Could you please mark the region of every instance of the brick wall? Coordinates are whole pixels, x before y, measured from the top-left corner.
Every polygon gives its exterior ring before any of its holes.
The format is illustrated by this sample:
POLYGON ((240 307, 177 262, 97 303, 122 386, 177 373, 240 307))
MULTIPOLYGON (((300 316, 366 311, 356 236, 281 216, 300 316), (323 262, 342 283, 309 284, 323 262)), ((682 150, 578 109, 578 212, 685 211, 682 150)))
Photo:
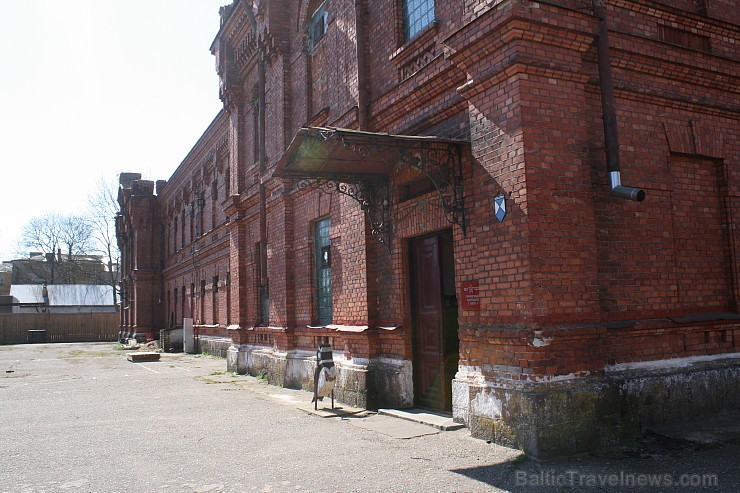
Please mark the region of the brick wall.
POLYGON ((273 172, 300 126, 360 126, 355 1, 327 0, 328 30, 312 51, 305 48, 305 24, 315 3, 272 1, 257 13, 255 34, 240 1, 217 35, 224 108, 158 195, 159 212, 151 217, 170 233, 163 271, 165 293, 185 290, 188 316, 191 284, 206 279, 203 323, 216 333, 231 325, 234 342, 279 349, 314 349, 320 337, 330 336, 347 358, 411 360, 412 352, 408 241, 418 236, 453 229, 456 284, 479 281, 480 310, 459 310, 460 364, 489 382, 541 381, 598 374, 611 364, 738 352, 737 303, 740 296, 737 219, 740 215, 740 146, 737 128, 738 101, 737 14, 722 0, 671 2, 606 1, 623 182, 647 191, 645 203, 630 202, 610 196, 605 157, 596 43, 598 23, 589 0, 565 0, 553 2, 478 0, 436 3, 437 22, 406 43, 401 39, 398 1, 365 1, 370 132, 441 136, 464 141, 462 162, 466 229, 447 220, 436 190, 406 200, 403 188, 423 178, 417 171, 396 165, 389 174, 392 230, 390 246, 378 243, 371 233, 369 221, 352 198, 316 188, 304 190, 273 172), (323 216, 331 218, 333 324, 372 327, 360 333, 306 328, 316 322, 314 223, 323 216), (260 183, 265 187, 270 318, 261 324, 259 287, 260 183), (255 101, 259 53, 266 57, 266 170, 259 173, 255 101), (189 204, 205 190, 204 231, 199 239, 190 234, 189 204), (508 214, 502 223, 493 217, 493 197, 506 196, 508 214), (213 317, 212 277, 219 276, 218 315, 213 317), (210 200, 211 183, 217 182, 218 200, 210 200))

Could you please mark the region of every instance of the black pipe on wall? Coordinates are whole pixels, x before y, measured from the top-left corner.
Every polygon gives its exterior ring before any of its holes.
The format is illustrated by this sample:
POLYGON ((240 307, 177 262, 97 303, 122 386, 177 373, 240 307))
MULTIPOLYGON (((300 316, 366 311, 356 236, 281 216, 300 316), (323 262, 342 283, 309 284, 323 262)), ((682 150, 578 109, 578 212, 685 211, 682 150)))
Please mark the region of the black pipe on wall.
POLYGON ((613 80, 610 55, 606 11, 603 0, 594 0, 594 14, 599 20, 597 51, 599 78, 601 93, 602 108, 606 159, 610 182, 611 192, 613 196, 640 202, 646 198, 645 190, 621 185, 620 159, 616 112, 614 98, 613 80))

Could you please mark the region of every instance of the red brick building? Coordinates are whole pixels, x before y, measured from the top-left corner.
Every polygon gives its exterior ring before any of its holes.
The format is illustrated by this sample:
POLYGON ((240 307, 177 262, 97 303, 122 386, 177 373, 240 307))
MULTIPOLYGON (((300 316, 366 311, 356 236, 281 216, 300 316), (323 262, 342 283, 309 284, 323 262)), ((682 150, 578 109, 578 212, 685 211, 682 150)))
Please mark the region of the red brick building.
POLYGON ((273 384, 310 388, 317 342, 330 337, 339 371, 338 400, 367 407, 425 407, 450 411, 478 437, 520 447, 538 457, 586 450, 634 435, 647 425, 739 410, 740 185, 738 11, 732 0, 547 0, 438 0, 239 0, 221 9, 221 23, 213 45, 224 108, 165 185, 123 177, 119 226, 127 306, 122 315, 122 335, 131 336, 179 325, 192 317, 201 341, 228 340, 228 369, 266 375, 273 384))

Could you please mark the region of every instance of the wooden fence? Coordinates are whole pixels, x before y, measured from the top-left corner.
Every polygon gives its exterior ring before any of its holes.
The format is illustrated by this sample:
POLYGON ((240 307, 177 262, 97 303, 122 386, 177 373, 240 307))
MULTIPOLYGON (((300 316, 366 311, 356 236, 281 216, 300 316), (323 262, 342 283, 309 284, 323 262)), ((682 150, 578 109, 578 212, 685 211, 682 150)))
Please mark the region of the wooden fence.
POLYGON ((118 337, 120 318, 117 312, 111 313, 28 313, 0 314, 0 344, 15 344, 26 343, 30 341, 39 342, 40 337, 45 342, 108 342, 116 341, 118 337), (45 331, 45 333, 38 332, 32 333, 29 339, 29 331, 45 331))

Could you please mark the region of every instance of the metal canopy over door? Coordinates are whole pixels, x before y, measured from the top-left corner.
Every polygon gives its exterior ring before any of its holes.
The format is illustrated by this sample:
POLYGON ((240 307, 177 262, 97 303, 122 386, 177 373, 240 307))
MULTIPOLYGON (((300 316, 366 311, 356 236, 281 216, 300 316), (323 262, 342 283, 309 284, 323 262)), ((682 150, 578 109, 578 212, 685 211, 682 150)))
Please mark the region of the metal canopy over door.
POLYGON ((457 302, 454 286, 454 265, 451 232, 412 240, 410 245, 411 269, 412 318, 414 331, 413 347, 414 351, 413 366, 415 404, 422 407, 447 411, 451 410, 451 383, 457 369, 459 348, 457 317, 457 302))

